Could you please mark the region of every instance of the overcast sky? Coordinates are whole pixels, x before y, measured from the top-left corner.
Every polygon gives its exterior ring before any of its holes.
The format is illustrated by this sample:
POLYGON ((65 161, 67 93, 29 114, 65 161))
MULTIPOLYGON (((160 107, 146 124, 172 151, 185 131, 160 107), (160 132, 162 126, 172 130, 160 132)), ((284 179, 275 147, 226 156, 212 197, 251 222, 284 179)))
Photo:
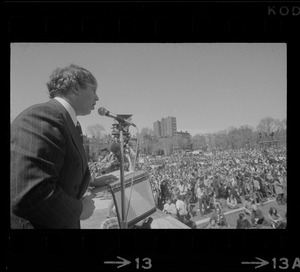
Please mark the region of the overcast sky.
MULTIPOLYGON (((109 118, 98 115, 97 110, 101 106, 115 113, 133 114, 132 120, 140 130, 145 127, 153 128, 153 123, 163 117, 174 116, 177 120, 177 130, 189 131, 193 135, 197 133, 214 132, 234 126, 249 125, 255 127, 262 118, 269 116, 281 120, 286 118, 287 100, 286 44, 280 43, 250 43, 240 44, 232 43, 228 44, 220 43, 146 43, 142 44, 108 43, 58 43, 54 44, 38 43, 13 43, 11 47, 11 119, 15 118, 18 114, 30 105, 43 102, 49 101, 46 84, 53 70, 58 67, 64 67, 72 63, 79 65, 91 71, 98 81, 97 93, 100 99, 91 115, 78 118, 86 135, 88 125, 102 124, 105 129, 105 133, 109 133, 113 120, 109 118)), ((135 133, 135 129, 131 129, 131 133, 135 133)))

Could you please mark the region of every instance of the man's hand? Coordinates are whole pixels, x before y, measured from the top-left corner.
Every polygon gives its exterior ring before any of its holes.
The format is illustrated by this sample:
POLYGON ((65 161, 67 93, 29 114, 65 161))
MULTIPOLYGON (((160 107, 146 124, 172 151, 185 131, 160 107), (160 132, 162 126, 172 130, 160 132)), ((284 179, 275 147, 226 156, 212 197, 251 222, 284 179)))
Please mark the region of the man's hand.
POLYGON ((95 208, 94 200, 92 199, 92 195, 88 195, 83 197, 82 196, 81 201, 83 205, 83 209, 82 212, 80 216, 80 220, 84 220, 89 218, 92 215, 95 208))
POLYGON ((98 187, 100 187, 111 183, 119 179, 115 176, 111 174, 105 174, 107 175, 103 175, 99 177, 95 177, 93 181, 92 180, 91 185, 98 187))

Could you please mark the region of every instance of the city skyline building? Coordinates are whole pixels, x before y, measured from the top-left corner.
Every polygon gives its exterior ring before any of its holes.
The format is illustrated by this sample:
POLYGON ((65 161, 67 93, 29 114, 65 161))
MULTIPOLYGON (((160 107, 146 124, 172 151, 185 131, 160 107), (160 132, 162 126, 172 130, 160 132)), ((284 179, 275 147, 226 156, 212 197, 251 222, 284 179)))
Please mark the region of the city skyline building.
POLYGON ((160 137, 158 138, 165 137, 174 137, 176 134, 177 130, 177 126, 176 117, 172 117, 170 116, 166 118, 162 118, 160 122, 159 120, 153 123, 153 127, 155 136, 160 137))
POLYGON ((154 135, 158 137, 161 137, 162 134, 161 129, 161 123, 159 120, 153 123, 154 135))

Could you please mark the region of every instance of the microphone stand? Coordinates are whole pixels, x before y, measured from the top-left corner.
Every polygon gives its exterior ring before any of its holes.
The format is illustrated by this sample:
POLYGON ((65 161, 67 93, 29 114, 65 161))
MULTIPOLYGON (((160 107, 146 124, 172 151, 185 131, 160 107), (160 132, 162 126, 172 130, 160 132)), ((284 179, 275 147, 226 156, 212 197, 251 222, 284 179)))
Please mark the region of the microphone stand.
POLYGON ((125 216, 126 212, 125 207, 125 189, 124 170, 124 145, 123 130, 121 124, 120 125, 120 142, 121 160, 120 171, 121 189, 121 207, 122 217, 120 229, 126 229, 128 228, 125 216))
POLYGON ((127 136, 129 135, 128 129, 129 125, 130 124, 126 123, 126 119, 130 118, 133 115, 117 115, 117 117, 122 117, 114 119, 119 123, 113 125, 113 131, 116 130, 118 131, 113 133, 113 135, 119 140, 120 144, 120 157, 121 155, 120 162, 120 174, 121 194, 121 213, 120 228, 123 229, 127 229, 128 227, 128 223, 126 217, 125 193, 125 189, 124 170, 124 132, 126 137, 127 136))
POLYGON ((124 170, 124 143, 123 126, 127 125, 123 122, 117 121, 119 122, 117 127, 119 131, 120 151, 121 155, 120 162, 120 173, 121 193, 121 217, 120 228, 123 229, 127 229, 128 227, 128 225, 125 216, 126 218, 126 214, 125 195, 125 189, 124 170))

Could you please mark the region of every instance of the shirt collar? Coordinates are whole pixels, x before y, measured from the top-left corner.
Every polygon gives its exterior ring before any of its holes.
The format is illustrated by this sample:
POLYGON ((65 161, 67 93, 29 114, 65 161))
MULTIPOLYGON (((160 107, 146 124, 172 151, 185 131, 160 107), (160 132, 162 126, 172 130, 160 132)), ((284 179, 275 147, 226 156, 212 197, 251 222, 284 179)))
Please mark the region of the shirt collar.
POLYGON ((62 105, 67 111, 70 115, 73 122, 76 127, 77 123, 77 120, 76 113, 73 107, 64 99, 60 97, 55 97, 54 100, 55 98, 58 102, 62 104, 62 105))

